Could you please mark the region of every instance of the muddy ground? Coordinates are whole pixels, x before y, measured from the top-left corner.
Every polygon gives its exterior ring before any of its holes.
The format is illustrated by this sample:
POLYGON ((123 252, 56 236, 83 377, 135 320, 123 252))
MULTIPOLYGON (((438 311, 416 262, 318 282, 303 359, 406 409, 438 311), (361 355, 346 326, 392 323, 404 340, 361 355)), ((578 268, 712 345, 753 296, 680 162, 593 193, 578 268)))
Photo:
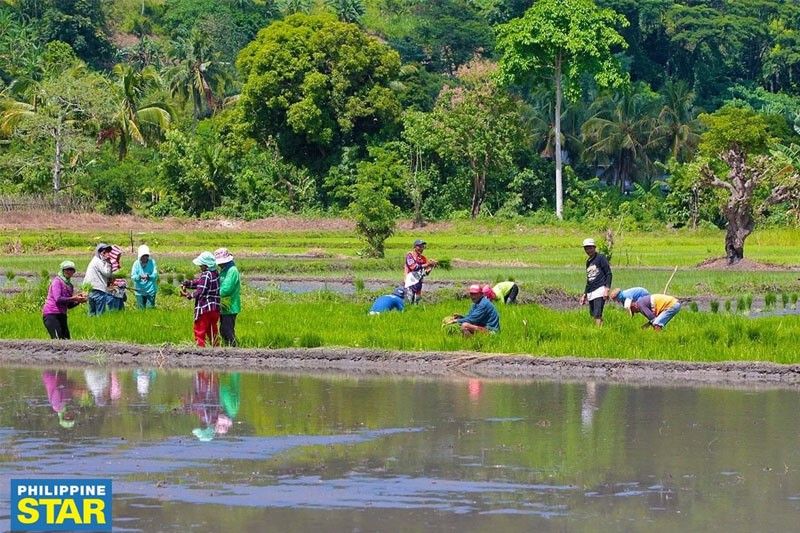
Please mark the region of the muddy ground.
POLYGON ((0 364, 49 367, 94 366, 154 368, 210 368, 230 370, 263 371, 337 372, 352 375, 393 375, 439 377, 472 377, 561 380, 592 380, 650 385, 711 385, 800 387, 800 365, 783 365, 749 362, 697 363, 662 361, 634 361, 565 357, 537 357, 521 355, 484 354, 471 352, 424 352, 416 353, 347 348, 275 349, 204 349, 187 346, 150 346, 120 343, 25 340, 0 340, 0 364))

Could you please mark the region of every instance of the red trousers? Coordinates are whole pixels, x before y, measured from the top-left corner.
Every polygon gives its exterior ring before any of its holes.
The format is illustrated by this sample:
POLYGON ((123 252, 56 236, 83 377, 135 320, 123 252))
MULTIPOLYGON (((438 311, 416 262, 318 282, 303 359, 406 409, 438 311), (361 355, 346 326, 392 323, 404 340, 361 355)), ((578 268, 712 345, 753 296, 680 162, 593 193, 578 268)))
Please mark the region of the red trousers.
POLYGON ((219 346, 219 323, 220 315, 219 311, 211 311, 200 315, 194 323, 194 334, 196 342, 199 347, 206 347, 206 337, 211 341, 212 346, 219 346))

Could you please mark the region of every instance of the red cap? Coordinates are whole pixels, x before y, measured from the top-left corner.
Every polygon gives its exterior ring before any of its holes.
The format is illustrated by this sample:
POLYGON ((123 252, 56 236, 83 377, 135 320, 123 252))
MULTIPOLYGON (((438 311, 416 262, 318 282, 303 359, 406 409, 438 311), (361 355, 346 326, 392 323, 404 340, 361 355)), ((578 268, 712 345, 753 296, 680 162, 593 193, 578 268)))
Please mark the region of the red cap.
POLYGON ((469 287, 469 293, 472 294, 478 294, 482 292, 481 286, 477 284, 474 284, 469 287))
POLYGON ((496 299, 496 295, 494 292, 492 287, 488 285, 484 285, 482 289, 482 293, 489 299, 492 300, 496 299))

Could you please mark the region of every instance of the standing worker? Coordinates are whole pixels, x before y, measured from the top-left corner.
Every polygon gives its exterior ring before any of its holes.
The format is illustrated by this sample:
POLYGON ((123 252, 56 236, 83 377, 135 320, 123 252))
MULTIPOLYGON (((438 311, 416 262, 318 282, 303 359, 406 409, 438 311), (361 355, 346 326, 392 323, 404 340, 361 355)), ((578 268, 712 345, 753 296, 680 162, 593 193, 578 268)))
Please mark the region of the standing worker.
POLYGON ((219 284, 219 276, 214 255, 206 250, 192 261, 200 270, 200 274, 196 279, 184 281, 181 287, 181 295, 189 299, 194 299, 195 303, 194 310, 194 334, 197 345, 204 348, 208 337, 213 346, 217 346, 219 342, 220 295, 219 284), (193 293, 187 290, 193 288, 193 293))
POLYGON ((427 243, 424 240, 418 239, 413 242, 413 249, 406 256, 404 269, 405 273, 405 283, 406 293, 411 303, 413 304, 418 302, 422 293, 423 278, 430 273, 433 268, 437 265, 436 261, 427 259, 423 254, 425 248, 427 243))
POLYGON ((659 331, 663 329, 667 324, 681 309, 681 304, 675 297, 662 294, 653 294, 641 298, 631 304, 629 310, 631 316, 637 313, 643 314, 648 320, 642 327, 647 328, 652 326, 654 330, 659 331))
POLYGON ((141 309, 151 308, 155 307, 156 294, 158 290, 158 272, 156 262, 151 256, 149 247, 145 244, 138 247, 137 254, 138 260, 133 263, 131 274, 131 279, 134 284, 134 288, 136 297, 137 307, 141 309))
POLYGON ((49 334, 51 339, 70 339, 67 317, 67 310, 87 301, 86 296, 82 293, 75 295, 71 279, 75 272, 75 264, 71 261, 63 261, 60 265, 58 275, 51 281, 45 303, 42 309, 44 325, 49 334))
POLYGON ((612 280, 612 273, 610 265, 607 259, 604 255, 597 252, 594 239, 588 238, 583 241, 583 248, 588 257, 586 264, 586 272, 587 280, 584 292, 580 300, 580 304, 585 305, 588 301, 590 315, 595 321, 596 325, 602 326, 603 322, 603 310, 605 303, 608 298, 612 280))
POLYGON ((219 248, 214 253, 215 260, 220 269, 220 301, 221 305, 220 318, 220 333, 225 344, 236 348, 237 342, 235 331, 236 319, 241 309, 241 287, 240 274, 234 262, 234 258, 226 248, 219 248))
POLYGON ((88 311, 90 316, 95 316, 103 314, 109 308, 114 308, 114 297, 111 293, 113 281, 113 271, 111 261, 112 246, 101 242, 96 248, 95 254, 87 267, 83 283, 91 286, 88 298, 89 307, 88 311))

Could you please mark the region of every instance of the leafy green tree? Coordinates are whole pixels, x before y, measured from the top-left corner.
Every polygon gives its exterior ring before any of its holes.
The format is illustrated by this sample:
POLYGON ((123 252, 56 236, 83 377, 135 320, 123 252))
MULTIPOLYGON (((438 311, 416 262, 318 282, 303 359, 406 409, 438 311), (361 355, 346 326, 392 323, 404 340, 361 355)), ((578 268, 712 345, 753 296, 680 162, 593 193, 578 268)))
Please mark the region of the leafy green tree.
POLYGON ((563 208, 561 117, 563 95, 574 101, 580 96, 582 75, 592 75, 600 87, 617 87, 627 80, 612 52, 613 48, 623 48, 626 42, 614 27, 627 25, 627 21, 612 10, 598 8, 593 0, 539 0, 521 17, 498 27, 497 49, 501 52, 501 78, 507 83, 553 84, 555 96, 554 120, 555 128, 556 192, 556 215, 561 219, 563 208))
POLYGON ((222 97, 225 93, 226 88, 231 84, 231 77, 224 63, 220 61, 210 48, 204 35, 198 31, 193 31, 189 39, 176 42, 173 56, 174 66, 168 68, 165 74, 171 95, 184 104, 190 101, 196 118, 202 118, 217 111, 222 106, 222 97))
POLYGON ((343 22, 358 23, 360 22, 365 13, 365 5, 363 0, 325 0, 326 5, 335 12, 338 18, 343 22))
POLYGON ((401 111, 397 98, 390 86, 397 76, 400 66, 399 55, 354 25, 340 22, 328 15, 311 16, 298 14, 272 24, 241 52, 237 64, 245 80, 240 102, 253 136, 260 141, 275 137, 283 154, 300 163, 319 162, 336 153, 344 146, 363 144, 366 137, 395 122, 401 111))
POLYGON ((313 4, 312 0, 278 0, 278 9, 285 15, 291 15, 301 13, 309 13, 313 4))
POLYGON ((93 65, 98 66, 109 60, 113 51, 113 47, 106 33, 106 22, 101 0, 50 0, 41 17, 44 38, 49 41, 57 40, 67 43, 72 47, 80 58, 93 65))
POLYGON ((700 154, 717 159, 702 169, 702 175, 708 184, 722 190, 724 194, 723 215, 727 223, 725 242, 726 257, 731 265, 744 258, 744 243, 755 227, 757 214, 772 205, 786 201, 800 193, 800 184, 797 173, 792 172, 787 176, 778 171, 768 157, 770 147, 774 142, 766 118, 751 110, 726 106, 712 114, 700 114, 700 119, 708 129, 701 137, 700 154))
POLYGON ((438 168, 433 164, 433 158, 437 147, 435 120, 433 114, 416 111, 407 111, 403 117, 403 128, 401 148, 405 153, 407 158, 407 170, 404 174, 404 189, 410 197, 413 207, 413 228, 425 226, 422 211, 424 196, 439 176, 438 168))
POLYGON ((652 92, 636 87, 614 94, 601 97, 592 106, 593 115, 583 126, 583 133, 586 150, 583 156, 610 169, 609 181, 623 191, 626 183, 647 178, 652 168, 652 156, 659 139, 652 135, 657 126, 656 114, 658 99, 652 92))
POLYGON ((140 105, 141 99, 150 91, 160 88, 160 79, 157 72, 152 66, 139 70, 125 64, 116 64, 112 72, 116 78, 115 91, 119 109, 113 119, 112 125, 101 132, 100 140, 112 139, 116 141, 118 148, 118 157, 120 161, 126 157, 130 145, 133 141, 144 146, 161 139, 174 119, 174 113, 168 103, 156 102, 140 105))
POLYGON ((479 60, 461 68, 459 75, 465 87, 444 88, 434 110, 434 130, 438 140, 437 150, 440 156, 458 165, 466 166, 472 185, 470 215, 474 218, 479 215, 486 196, 487 180, 492 173, 507 173, 513 166, 515 149, 526 144, 526 137, 520 103, 496 85, 492 78, 497 67, 487 61, 479 60))
POLYGON ((45 80, 37 86, 27 101, 7 100, 3 102, 0 117, 0 133, 7 135, 18 135, 31 141, 47 140, 51 144, 52 152, 51 174, 53 191, 58 192, 63 190, 66 161, 73 167, 88 153, 93 152, 96 148, 95 138, 102 125, 108 121, 114 112, 113 101, 110 96, 108 81, 100 75, 89 72, 83 64, 63 72, 59 75, 45 80))
POLYGON ((384 257, 385 241, 394 233, 396 221, 400 214, 399 208, 392 204, 388 198, 391 193, 391 187, 384 182, 386 178, 383 166, 377 163, 369 162, 361 162, 359 166, 354 200, 350 207, 350 213, 356 224, 356 231, 364 240, 366 244, 364 254, 368 257, 384 257))

